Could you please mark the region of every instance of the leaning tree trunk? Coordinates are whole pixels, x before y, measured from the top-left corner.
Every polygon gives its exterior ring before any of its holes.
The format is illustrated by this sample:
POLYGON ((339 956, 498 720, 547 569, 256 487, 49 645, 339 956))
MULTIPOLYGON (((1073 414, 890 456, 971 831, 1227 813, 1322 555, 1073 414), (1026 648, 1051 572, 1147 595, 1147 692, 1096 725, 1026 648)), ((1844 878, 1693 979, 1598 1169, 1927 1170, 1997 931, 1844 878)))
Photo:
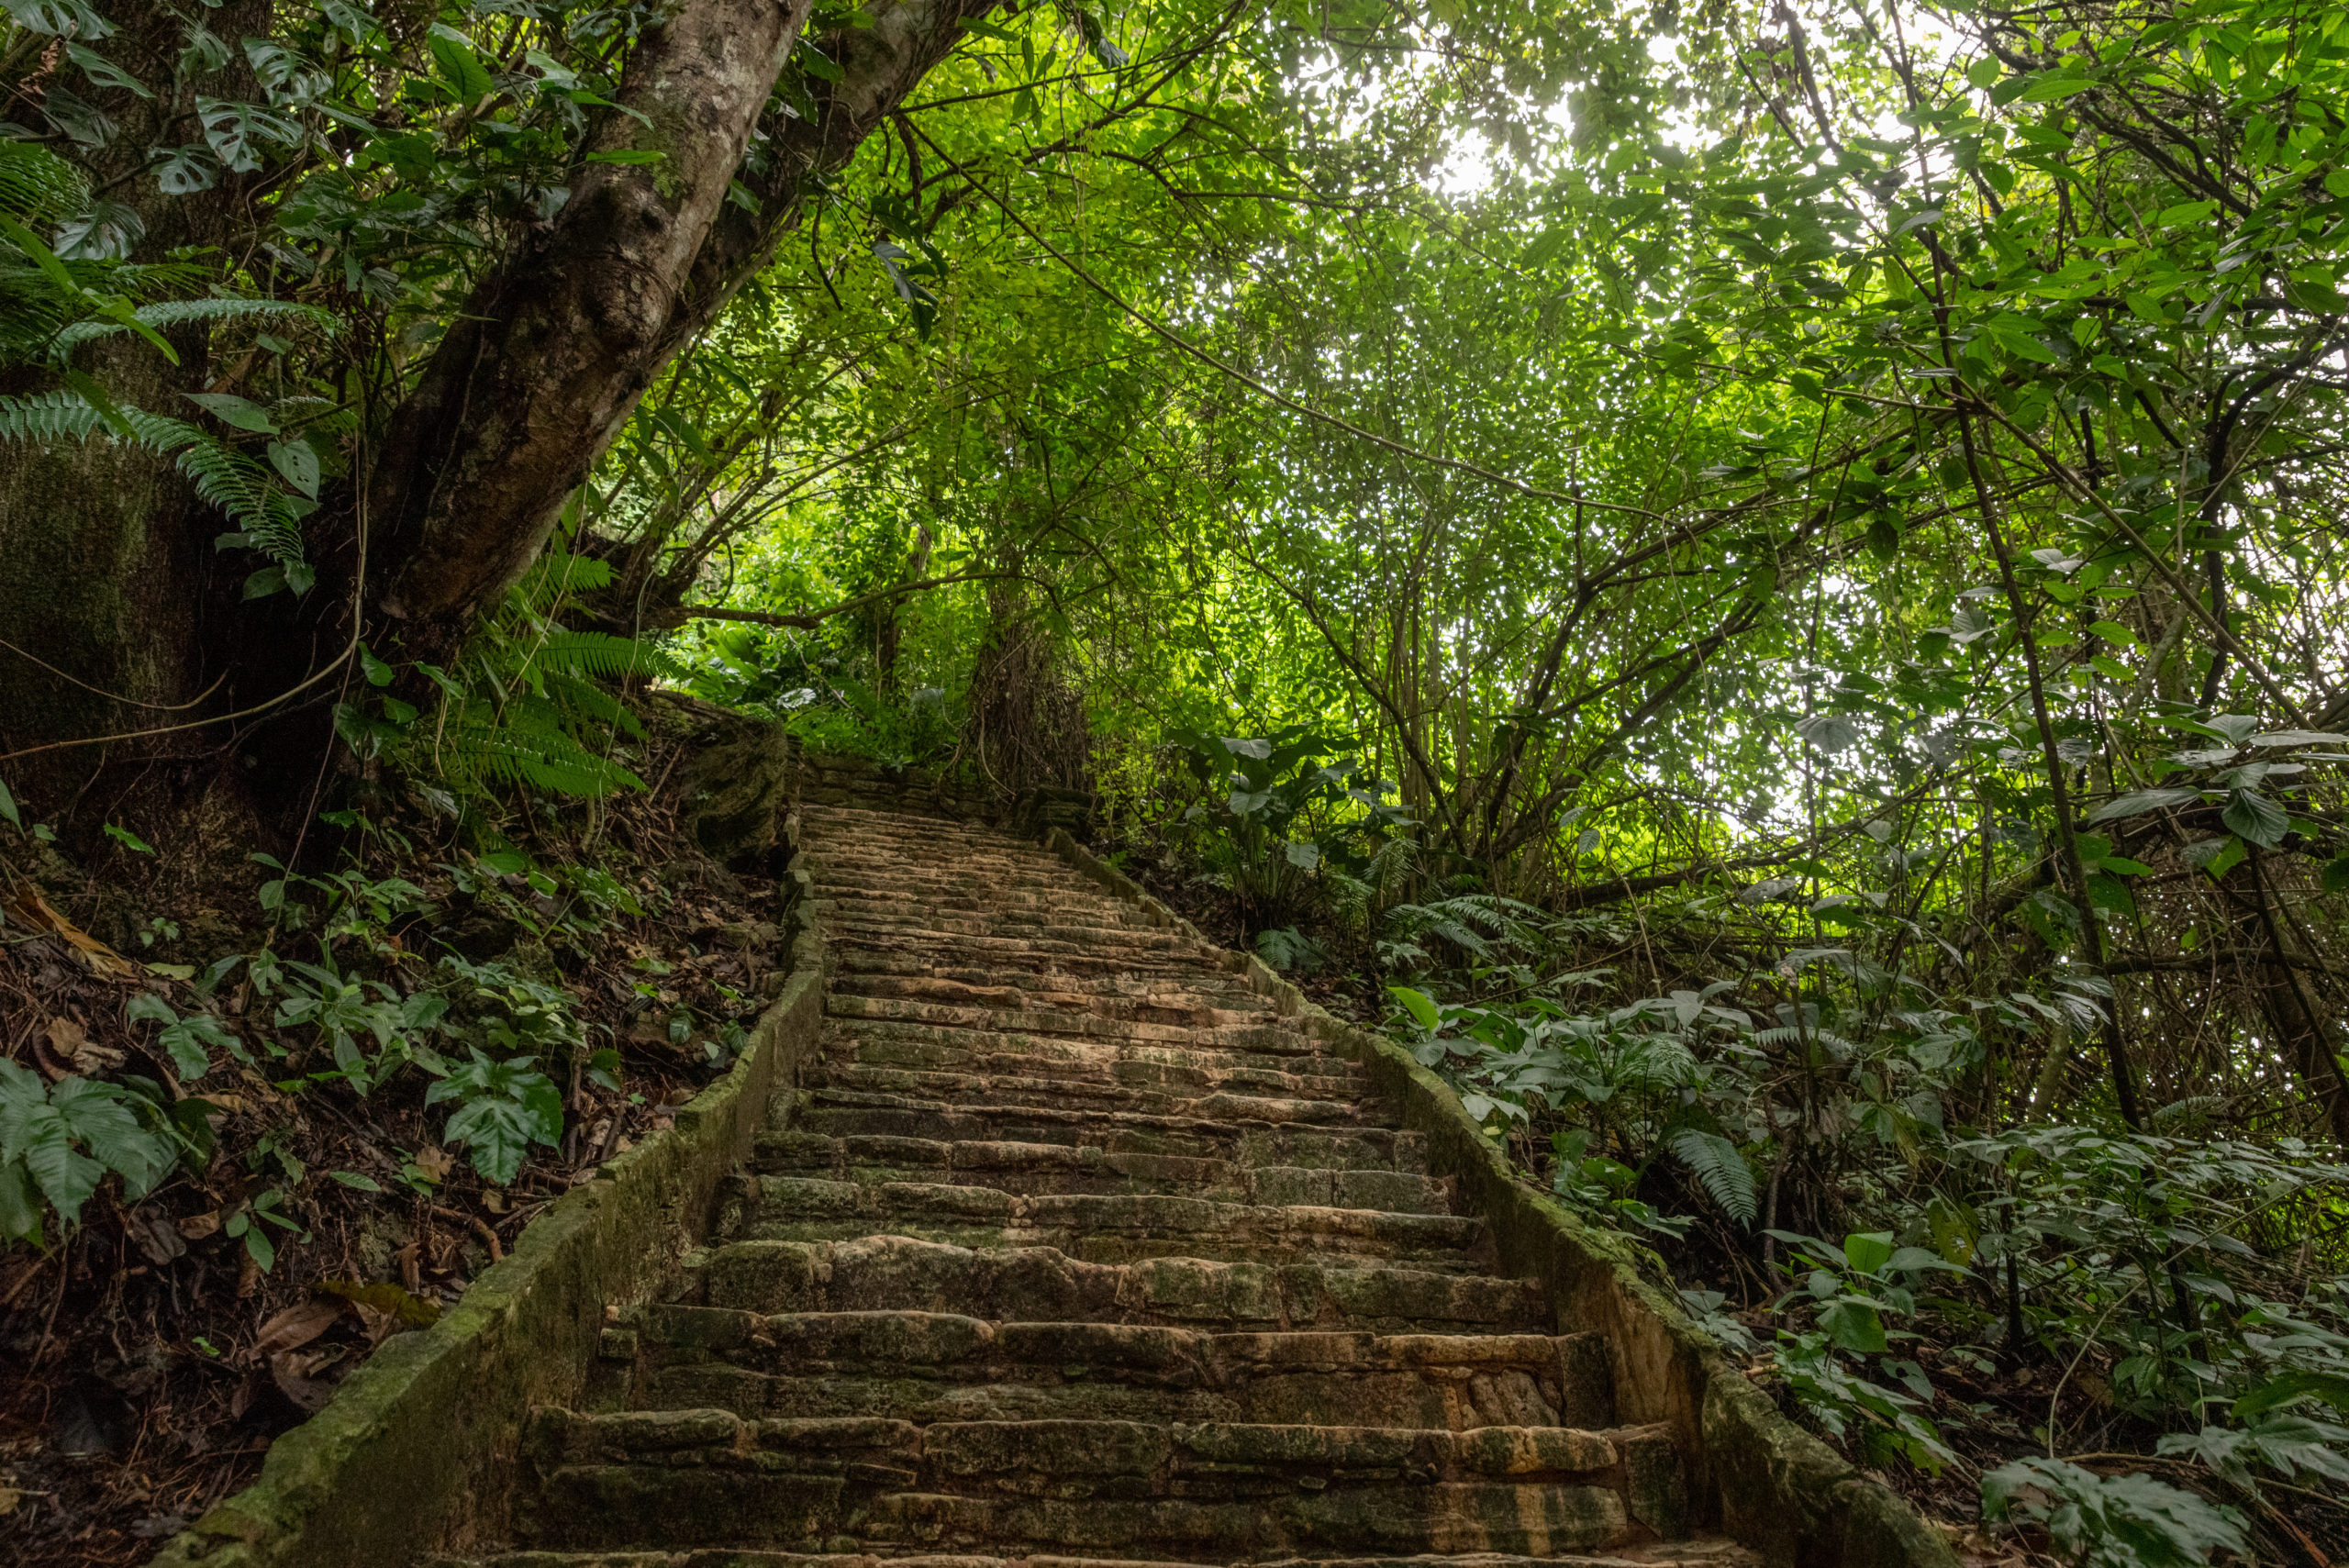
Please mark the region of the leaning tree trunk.
POLYGON ((961 39, 961 21, 988 10, 997 0, 898 0, 868 7, 874 24, 827 39, 844 77, 816 94, 817 114, 802 117, 767 113, 771 91, 796 39, 809 0, 685 0, 629 59, 618 99, 651 123, 612 116, 596 150, 651 149, 664 154, 652 165, 589 164, 551 237, 484 280, 392 420, 366 490, 371 557, 381 562, 368 597, 413 654, 435 657, 458 641, 540 550, 564 504, 616 436, 655 375, 766 259, 815 178, 844 165, 863 139, 961 39), (729 183, 739 179, 757 201, 756 215, 726 205, 729 183), (756 168, 743 166, 755 132, 763 145, 756 168))

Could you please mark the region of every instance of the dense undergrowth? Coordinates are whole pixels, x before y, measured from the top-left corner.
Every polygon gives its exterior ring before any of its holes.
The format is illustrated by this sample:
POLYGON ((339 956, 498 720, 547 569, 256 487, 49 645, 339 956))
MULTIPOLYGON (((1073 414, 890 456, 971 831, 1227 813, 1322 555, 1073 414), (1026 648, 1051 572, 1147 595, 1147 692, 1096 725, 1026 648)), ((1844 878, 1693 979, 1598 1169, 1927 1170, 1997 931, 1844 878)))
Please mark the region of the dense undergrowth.
POLYGON ((779 887, 754 846, 729 870, 695 835, 696 756, 729 734, 728 715, 691 700, 563 679, 540 698, 527 678, 566 638, 540 618, 540 637, 520 658, 494 640, 426 727, 395 696, 347 706, 342 762, 310 843, 184 864, 121 828, 86 862, 66 859, 47 826, 5 812, 7 944, 0 952, 11 1056, 0 1064, 0 1225, 13 1242, 0 1264, 0 1450, 14 1561, 47 1563, 132 1562, 254 1473, 271 1438, 317 1410, 373 1348, 434 1321, 550 1202, 669 1121, 669 1113, 727 1068, 782 974, 779 887), (488 722, 502 669, 507 701, 543 701, 569 714, 488 722))

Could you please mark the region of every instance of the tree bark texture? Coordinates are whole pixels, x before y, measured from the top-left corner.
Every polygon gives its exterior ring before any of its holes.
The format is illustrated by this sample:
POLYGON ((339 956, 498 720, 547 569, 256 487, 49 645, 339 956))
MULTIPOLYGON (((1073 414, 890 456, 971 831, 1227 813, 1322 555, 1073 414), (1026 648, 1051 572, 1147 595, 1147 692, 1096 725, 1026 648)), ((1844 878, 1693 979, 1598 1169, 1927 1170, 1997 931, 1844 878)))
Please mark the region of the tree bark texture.
MULTIPOLYGON (((221 610, 204 591, 211 573, 211 538, 229 525, 198 500, 173 458, 96 437, 47 447, 0 445, 0 634, 20 652, 0 648, 0 751, 143 728, 192 716, 158 711, 189 702, 223 673, 211 654, 221 610)), ((141 168, 149 148, 185 140, 199 95, 244 98, 256 87, 241 53, 216 72, 175 76, 184 23, 168 6, 108 7, 120 30, 105 43, 108 56, 159 89, 155 97, 74 83, 118 128, 111 142, 86 159, 94 182, 137 213, 147 232, 137 255, 151 260, 181 248, 225 248, 249 225, 250 177, 230 174, 201 199, 165 196, 141 168)), ((122 402, 185 418, 195 412, 179 395, 207 384, 206 335, 200 328, 170 334, 179 364, 127 335, 85 349, 82 363, 122 402)), ((41 810, 61 805, 86 784, 100 754, 50 751, 6 764, 6 780, 41 810)), ((25 73, 1 85, 0 117, 31 122, 62 51, 31 56, 25 73)), ((266 0, 235 0, 206 19, 229 38, 267 31, 266 0)), ((39 376, 0 379, 0 392, 37 391, 39 376)))
POLYGON ((596 150, 656 150, 665 156, 653 165, 589 164, 550 238, 485 279, 391 421, 367 490, 372 557, 380 563, 372 606, 396 623, 408 651, 430 657, 451 647, 539 554, 570 494, 587 477, 657 373, 769 256, 814 177, 846 164, 861 141, 960 40, 962 18, 984 13, 996 0, 900 0, 870 7, 874 25, 827 39, 844 80, 818 87, 813 117, 786 116, 769 98, 804 23, 808 0, 685 0, 629 59, 618 99, 652 123, 614 115, 596 150), (725 201, 738 177, 758 204, 755 215, 725 201))

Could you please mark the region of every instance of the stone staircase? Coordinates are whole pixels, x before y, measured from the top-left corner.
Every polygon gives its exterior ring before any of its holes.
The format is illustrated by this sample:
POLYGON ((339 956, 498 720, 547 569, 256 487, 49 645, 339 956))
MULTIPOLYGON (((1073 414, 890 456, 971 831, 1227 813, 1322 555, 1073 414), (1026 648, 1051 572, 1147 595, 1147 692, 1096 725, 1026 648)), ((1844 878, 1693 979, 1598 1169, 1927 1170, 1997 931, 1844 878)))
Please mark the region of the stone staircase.
POLYGON ((1558 1318, 1537 1284, 1498 1274, 1491 1239, 1356 1066, 1282 1019, 1216 949, 1160 927, 1032 844, 967 824, 811 806, 801 827, 830 965, 821 1054, 782 1095, 710 1247, 674 1301, 616 1313, 587 1410, 540 1410, 527 1438, 534 1490, 516 1509, 517 1548, 469 1561, 509 1568, 1079 1568, 1083 1563, 1291 1564, 1746 1564, 1756 1559, 1722 1538, 1691 1538, 1700 1517, 1668 1428, 1617 1426, 1610 1346, 1558 1318))

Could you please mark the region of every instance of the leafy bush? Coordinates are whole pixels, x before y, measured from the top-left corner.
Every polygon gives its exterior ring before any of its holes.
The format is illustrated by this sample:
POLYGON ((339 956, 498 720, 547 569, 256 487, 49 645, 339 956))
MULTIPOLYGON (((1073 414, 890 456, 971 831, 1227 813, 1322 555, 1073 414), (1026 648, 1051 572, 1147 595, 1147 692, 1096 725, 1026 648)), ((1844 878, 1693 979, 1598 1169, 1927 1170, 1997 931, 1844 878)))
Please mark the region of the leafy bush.
POLYGON ((533 1058, 524 1055, 495 1062, 475 1049, 467 1062, 452 1066, 426 1094, 428 1106, 454 1099, 459 1102, 442 1134, 444 1143, 467 1145, 473 1167, 492 1184, 502 1186, 512 1183, 533 1142, 553 1147, 562 1141, 562 1095, 551 1080, 533 1070, 533 1058))
POLYGON ((2244 1555, 2251 1551, 2238 1512, 2139 1473, 2106 1477, 2065 1461, 2034 1457, 2017 1461, 1989 1473, 1983 1478, 1982 1494, 1986 1518, 2035 1523, 2045 1529, 2056 1553, 2076 1568, 2200 1568, 2219 1550, 2244 1555))
POLYGON ((67 1229, 78 1225, 82 1208, 108 1173, 119 1173, 129 1198, 143 1196, 170 1171, 179 1151, 174 1140, 140 1110, 150 1105, 123 1086, 69 1075, 50 1085, 17 1062, 0 1060, 0 1236, 44 1244, 44 1204, 67 1229))

